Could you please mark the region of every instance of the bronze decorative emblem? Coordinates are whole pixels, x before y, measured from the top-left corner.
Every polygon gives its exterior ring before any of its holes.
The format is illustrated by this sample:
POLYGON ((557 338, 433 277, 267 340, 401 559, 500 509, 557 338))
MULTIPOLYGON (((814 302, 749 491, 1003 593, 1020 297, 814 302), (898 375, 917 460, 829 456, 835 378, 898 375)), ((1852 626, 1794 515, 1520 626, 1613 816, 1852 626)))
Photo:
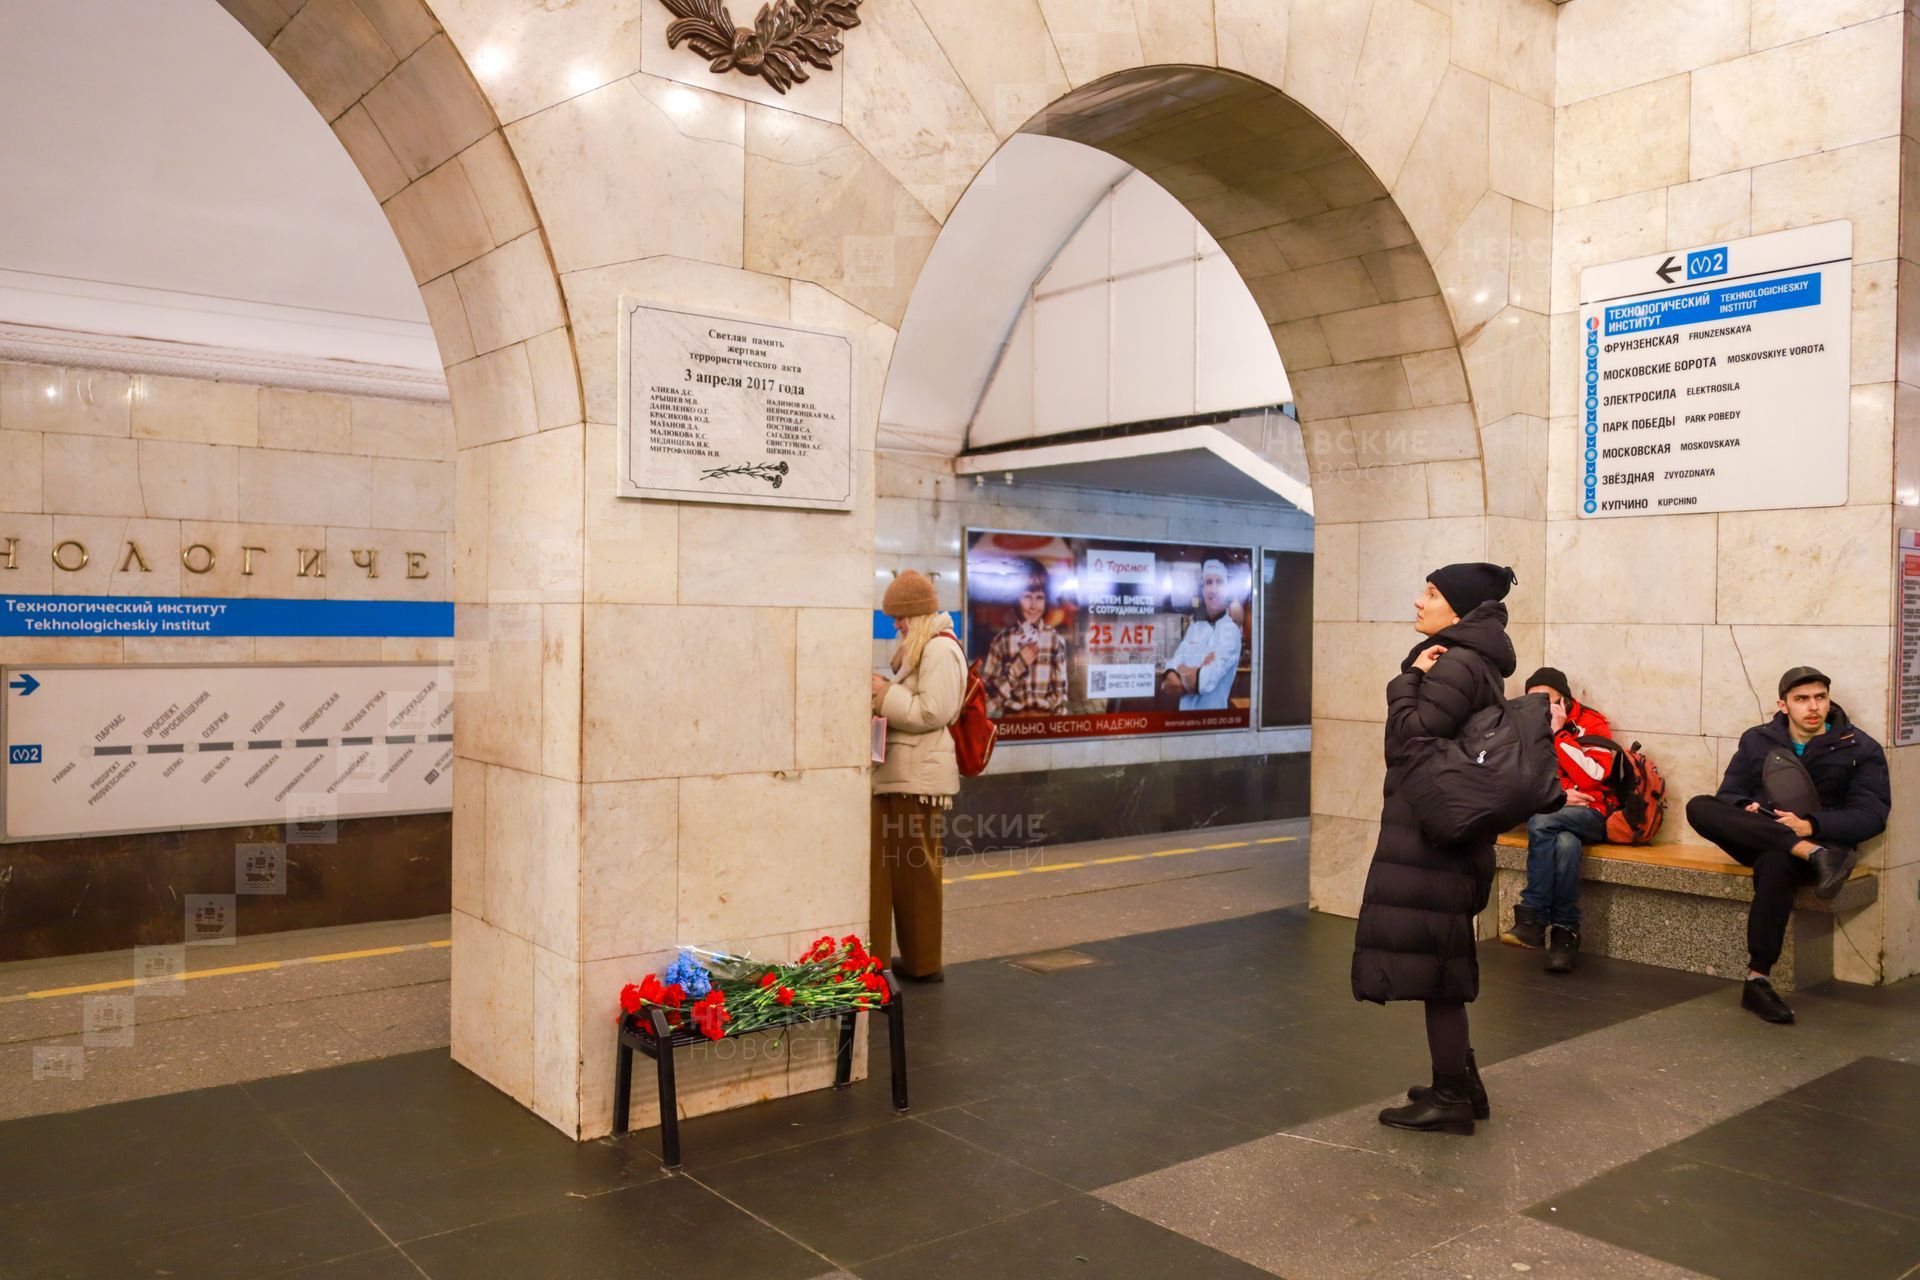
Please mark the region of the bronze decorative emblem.
POLYGON ((795 83, 808 80, 807 63, 822 70, 832 69, 831 57, 844 49, 838 31, 859 25, 857 10, 861 0, 771 0, 762 7, 752 28, 736 28, 723 0, 661 0, 678 19, 667 28, 668 47, 676 47, 684 39, 693 51, 711 60, 710 70, 719 75, 731 70, 759 76, 782 95, 795 83))

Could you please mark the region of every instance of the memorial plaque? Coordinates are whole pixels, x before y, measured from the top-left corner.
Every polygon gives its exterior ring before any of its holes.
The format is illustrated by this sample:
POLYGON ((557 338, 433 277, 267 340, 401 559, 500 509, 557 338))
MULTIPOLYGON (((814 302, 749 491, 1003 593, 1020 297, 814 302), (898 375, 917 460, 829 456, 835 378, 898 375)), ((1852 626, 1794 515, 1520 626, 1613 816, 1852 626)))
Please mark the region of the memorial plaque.
POLYGON ((1580 279, 1578 508, 1582 518, 1817 507, 1846 503, 1850 406, 1851 223, 1835 222, 1587 268, 1580 279))
POLYGON ((852 508, 853 336, 841 331, 694 312, 623 297, 620 324, 620 496, 832 510, 852 508))
POLYGON ((1899 592, 1897 601, 1896 632, 1893 656, 1895 668, 1894 679, 1895 706, 1893 746, 1920 746, 1920 530, 1896 529, 1899 592))

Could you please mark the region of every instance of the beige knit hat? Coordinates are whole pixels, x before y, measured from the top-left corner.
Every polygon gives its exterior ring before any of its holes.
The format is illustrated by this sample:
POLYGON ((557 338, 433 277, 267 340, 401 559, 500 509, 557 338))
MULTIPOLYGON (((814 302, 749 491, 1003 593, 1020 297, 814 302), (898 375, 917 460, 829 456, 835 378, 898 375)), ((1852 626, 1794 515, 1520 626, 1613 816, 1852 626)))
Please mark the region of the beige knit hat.
POLYGON ((884 593, 882 607, 884 614, 894 618, 908 618, 935 613, 938 609, 935 589, 932 583, 925 575, 914 569, 907 569, 898 573, 884 593))

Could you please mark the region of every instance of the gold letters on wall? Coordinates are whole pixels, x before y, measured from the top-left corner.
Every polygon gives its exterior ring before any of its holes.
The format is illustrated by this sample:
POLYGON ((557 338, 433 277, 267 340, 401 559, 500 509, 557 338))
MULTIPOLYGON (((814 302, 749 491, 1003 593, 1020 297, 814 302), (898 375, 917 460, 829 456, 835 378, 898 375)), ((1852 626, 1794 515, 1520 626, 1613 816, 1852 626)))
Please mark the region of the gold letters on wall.
MULTIPOLYGON (((55 568, 67 573, 78 573, 89 565, 92 555, 84 542, 66 538, 53 546, 50 557, 55 568)), ((195 575, 206 575, 218 565, 218 554, 212 546, 196 542, 181 549, 180 560, 184 570, 195 575)), ((301 547, 294 552, 296 577, 324 578, 326 574, 326 550, 301 547)), ((134 540, 126 541, 117 572, 152 573, 152 569, 145 553, 134 540)), ((17 536, 0 537, 0 572, 20 570, 21 539, 17 536)), ((428 551, 405 551, 406 579, 414 580, 429 579, 428 551)), ((354 567, 364 569, 368 578, 378 578, 376 549, 364 548, 349 550, 354 567)), ((242 576, 256 575, 255 555, 268 556, 268 548, 250 545, 240 547, 242 576)))

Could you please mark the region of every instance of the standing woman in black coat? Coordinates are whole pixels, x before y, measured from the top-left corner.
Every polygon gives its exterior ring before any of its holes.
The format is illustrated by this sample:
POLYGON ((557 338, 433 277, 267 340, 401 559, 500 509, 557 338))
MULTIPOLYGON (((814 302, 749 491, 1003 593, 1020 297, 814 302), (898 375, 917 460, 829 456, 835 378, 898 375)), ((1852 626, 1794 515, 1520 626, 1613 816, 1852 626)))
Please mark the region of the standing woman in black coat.
POLYGON ((1410 805, 1398 794, 1401 769, 1419 753, 1423 739, 1453 738, 1473 714, 1504 699, 1504 681, 1517 667, 1502 601, 1515 581, 1511 568, 1484 563, 1459 563, 1433 571, 1415 605, 1417 642, 1387 687, 1386 776, 1380 831, 1364 890, 1351 972, 1356 1000, 1422 1000, 1433 1073, 1432 1087, 1410 1089, 1410 1104, 1381 1111, 1382 1124, 1416 1130, 1472 1134, 1475 1119, 1488 1116, 1486 1096, 1471 1053, 1466 1006, 1477 997, 1478 975, 1473 919, 1487 904, 1495 867, 1492 841, 1461 845, 1439 845, 1426 838, 1410 805))

